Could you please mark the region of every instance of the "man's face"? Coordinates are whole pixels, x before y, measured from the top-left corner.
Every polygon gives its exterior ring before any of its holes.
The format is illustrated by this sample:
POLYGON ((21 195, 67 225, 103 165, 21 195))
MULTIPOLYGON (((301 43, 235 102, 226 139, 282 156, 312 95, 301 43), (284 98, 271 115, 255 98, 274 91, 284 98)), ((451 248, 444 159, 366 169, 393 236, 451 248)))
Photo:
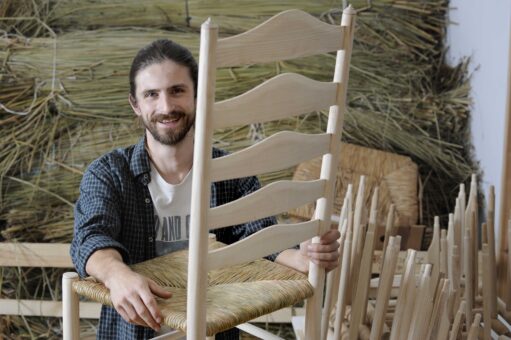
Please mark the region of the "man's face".
POLYGON ((187 135, 194 123, 195 115, 194 85, 187 67, 176 63, 170 60, 166 60, 160 63, 154 63, 139 71, 135 78, 136 90, 136 101, 130 98, 130 102, 135 112, 142 120, 146 128, 157 142, 167 145, 176 145, 187 135))

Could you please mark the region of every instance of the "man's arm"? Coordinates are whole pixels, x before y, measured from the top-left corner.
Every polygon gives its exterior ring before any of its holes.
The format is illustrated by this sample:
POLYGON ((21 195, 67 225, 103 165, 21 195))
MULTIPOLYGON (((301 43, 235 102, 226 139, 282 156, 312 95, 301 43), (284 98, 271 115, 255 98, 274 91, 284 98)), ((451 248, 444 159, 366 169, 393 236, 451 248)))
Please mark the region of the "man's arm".
POLYGON ((123 261, 120 253, 116 250, 112 248, 96 250, 89 258, 86 265, 86 269, 87 273, 105 284, 110 291, 112 303, 117 312, 128 322, 152 328, 158 332, 162 319, 161 313, 154 298, 153 294, 162 298, 170 298, 172 294, 161 287, 153 281, 132 271, 123 261))
POLYGON ((274 261, 278 263, 308 274, 309 266, 309 261, 319 265, 321 267, 325 268, 327 272, 337 267, 339 258, 339 244, 337 240, 340 236, 339 230, 330 230, 321 237, 319 243, 311 243, 310 240, 300 243, 300 249, 288 249, 281 252, 274 261))
POLYGON ((74 236, 71 246, 71 255, 76 268, 81 277, 89 275, 93 276, 105 284, 110 289, 112 302, 114 307, 124 320, 144 326, 159 329, 159 323, 155 321, 161 318, 153 294, 167 299, 171 295, 152 281, 133 272, 125 263, 129 258, 128 250, 117 240, 119 235, 122 223, 120 216, 122 209, 119 205, 121 200, 110 170, 106 162, 95 161, 87 170, 80 185, 80 195, 75 207, 75 223, 74 236))
MULTIPOLYGON (((287 266, 307 274, 309 267, 309 261, 315 263, 329 271, 337 267, 339 258, 339 246, 338 239, 340 236, 339 230, 328 230, 320 239, 320 243, 313 243, 309 240, 301 243, 299 249, 287 249, 279 253, 268 256, 267 258, 276 262, 287 266)), ((240 233, 243 238, 264 228, 276 223, 276 219, 272 217, 246 223, 236 228, 244 227, 244 232, 240 233)), ((247 177, 239 180, 238 189, 238 193, 239 197, 245 196, 259 189, 260 185, 256 177, 247 177)))

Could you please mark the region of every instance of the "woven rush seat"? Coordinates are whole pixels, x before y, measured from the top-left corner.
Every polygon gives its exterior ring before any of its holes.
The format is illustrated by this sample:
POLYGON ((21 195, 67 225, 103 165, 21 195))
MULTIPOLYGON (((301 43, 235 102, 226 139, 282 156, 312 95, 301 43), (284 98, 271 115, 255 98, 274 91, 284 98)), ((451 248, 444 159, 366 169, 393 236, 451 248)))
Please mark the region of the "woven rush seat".
MULTIPOLYGON (((210 336, 250 320, 304 300, 313 295, 313 289, 306 275, 289 268, 264 259, 217 270, 213 270, 208 273, 207 306, 207 317, 206 333, 210 336)), ((186 293, 188 250, 182 250, 130 266, 136 272, 153 280, 173 294, 171 298, 166 300, 157 298, 158 305, 161 310, 164 324, 172 328, 186 332, 186 293)), ((90 277, 73 283, 73 288, 78 294, 106 305, 112 306, 109 290, 101 283, 90 277)), ((209 243, 212 250, 225 245, 219 242, 214 241, 209 243)))

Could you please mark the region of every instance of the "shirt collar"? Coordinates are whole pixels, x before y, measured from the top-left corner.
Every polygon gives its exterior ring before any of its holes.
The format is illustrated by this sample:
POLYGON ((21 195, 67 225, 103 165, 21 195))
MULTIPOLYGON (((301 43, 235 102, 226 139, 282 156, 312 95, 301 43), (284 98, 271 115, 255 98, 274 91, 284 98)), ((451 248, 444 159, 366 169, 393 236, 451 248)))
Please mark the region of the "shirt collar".
POLYGON ((135 146, 134 149, 130 164, 130 169, 134 176, 137 177, 143 174, 144 175, 142 178, 143 183, 147 185, 150 181, 150 170, 151 172, 149 157, 145 147, 145 137, 144 135, 135 146))

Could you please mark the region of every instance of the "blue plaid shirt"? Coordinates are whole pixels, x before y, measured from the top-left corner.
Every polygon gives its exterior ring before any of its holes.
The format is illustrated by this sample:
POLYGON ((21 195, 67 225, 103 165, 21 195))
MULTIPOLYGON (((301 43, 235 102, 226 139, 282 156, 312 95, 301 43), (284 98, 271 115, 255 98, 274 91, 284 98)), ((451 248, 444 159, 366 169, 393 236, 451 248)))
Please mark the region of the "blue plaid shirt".
MULTIPOLYGON (((114 248, 119 251, 125 263, 129 265, 144 261, 155 257, 154 208, 148 186, 151 171, 149 158, 145 148, 145 138, 141 138, 138 144, 122 149, 117 149, 103 156, 91 163, 84 175, 80 187, 80 195, 75 206, 75 217, 74 236, 71 246, 71 256, 77 271, 82 278, 87 276, 85 268, 89 258, 97 249, 114 248)), ((112 307, 102 306, 100 321, 97 337, 101 339, 146 339, 154 336, 154 331, 149 328, 138 326, 125 322, 119 314, 112 307)), ((211 206, 215 207, 229 202, 257 190, 261 186, 255 176, 212 183, 211 188, 211 206)), ((214 231, 218 240, 226 244, 230 244, 268 226, 276 223, 274 216, 248 223, 219 229, 214 231)), ((240 333, 235 329, 217 335, 216 339, 237 339, 240 333)), ((213 158, 224 156, 226 152, 213 148, 213 158)), ((268 259, 274 260, 275 254, 268 259)))

